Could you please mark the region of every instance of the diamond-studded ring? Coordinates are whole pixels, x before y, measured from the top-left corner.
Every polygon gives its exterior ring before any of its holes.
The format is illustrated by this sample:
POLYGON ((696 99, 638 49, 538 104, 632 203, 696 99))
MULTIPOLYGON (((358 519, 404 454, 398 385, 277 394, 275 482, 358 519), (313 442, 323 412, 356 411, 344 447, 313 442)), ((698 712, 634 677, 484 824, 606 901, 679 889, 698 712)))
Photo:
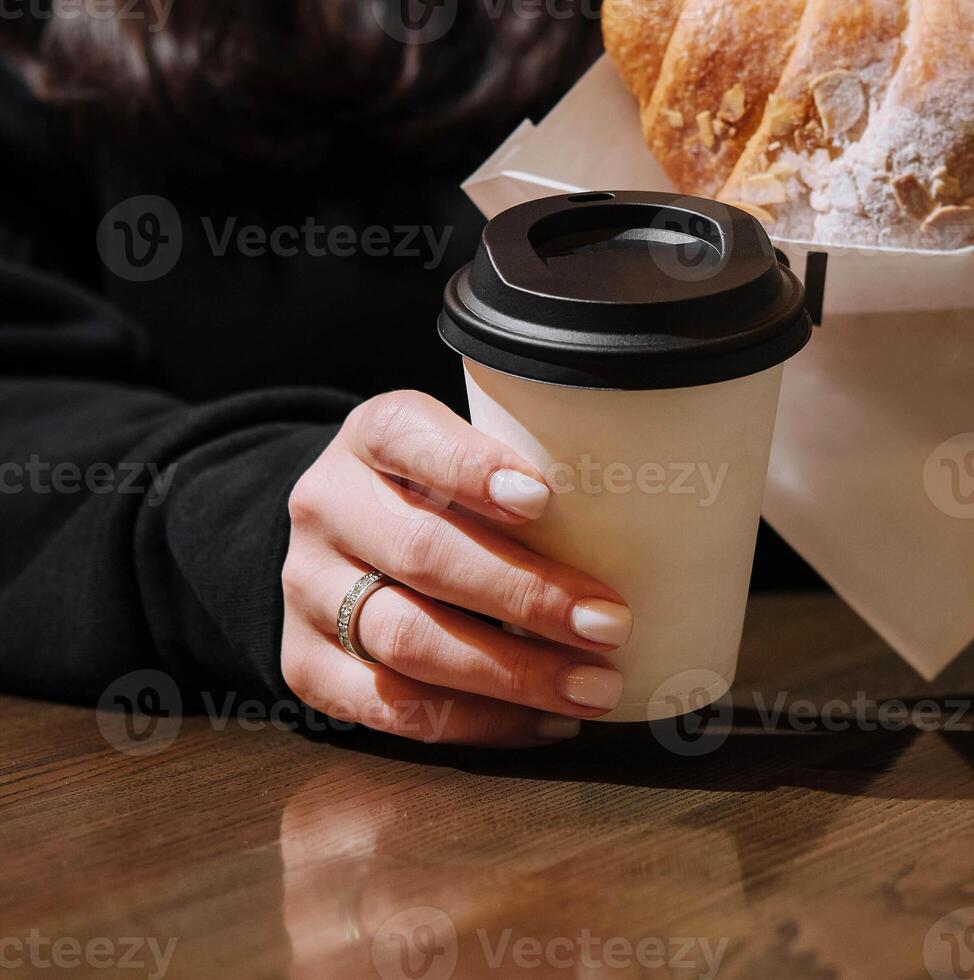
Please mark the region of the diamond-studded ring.
POLYGON ((373 593, 391 581, 380 571, 372 571, 358 579, 345 596, 339 609, 337 624, 339 641, 348 654, 366 663, 378 663, 379 661, 366 652, 358 648, 355 638, 357 620, 366 599, 373 593))

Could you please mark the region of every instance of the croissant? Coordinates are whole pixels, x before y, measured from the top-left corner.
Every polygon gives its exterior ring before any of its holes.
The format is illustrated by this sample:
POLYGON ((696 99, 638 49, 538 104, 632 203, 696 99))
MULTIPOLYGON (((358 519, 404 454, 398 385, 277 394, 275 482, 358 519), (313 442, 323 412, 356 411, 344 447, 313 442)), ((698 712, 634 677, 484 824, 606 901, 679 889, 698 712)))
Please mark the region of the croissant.
POLYGON ((605 46, 639 104, 646 142, 678 190, 715 198, 750 210, 778 237, 832 243, 949 249, 974 245, 974 0, 686 0, 677 4, 656 0, 603 0, 605 46))

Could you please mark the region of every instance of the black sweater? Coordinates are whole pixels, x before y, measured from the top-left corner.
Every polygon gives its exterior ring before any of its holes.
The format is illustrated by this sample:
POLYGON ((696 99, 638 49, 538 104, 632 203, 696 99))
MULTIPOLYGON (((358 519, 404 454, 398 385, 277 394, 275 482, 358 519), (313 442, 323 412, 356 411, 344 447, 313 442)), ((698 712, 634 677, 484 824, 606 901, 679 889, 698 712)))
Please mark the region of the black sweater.
POLYGON ((93 702, 110 682, 136 668, 159 668, 173 676, 186 692, 230 690, 266 698, 285 694, 278 664, 281 617, 280 572, 288 540, 287 497, 297 477, 322 451, 357 398, 397 387, 419 387, 458 407, 463 399, 460 366, 436 337, 435 324, 443 282, 473 252, 482 221, 457 188, 468 161, 430 178, 376 151, 330 162, 327 170, 307 177, 243 170, 216 178, 176 179, 74 142, 10 74, 0 73, 0 690, 93 702), (129 233, 102 218, 120 203, 142 195, 163 199, 134 205, 129 233), (277 254, 254 255, 277 228, 277 254), (150 256, 156 228, 170 239, 150 256), (127 254, 123 234, 135 244, 127 254))

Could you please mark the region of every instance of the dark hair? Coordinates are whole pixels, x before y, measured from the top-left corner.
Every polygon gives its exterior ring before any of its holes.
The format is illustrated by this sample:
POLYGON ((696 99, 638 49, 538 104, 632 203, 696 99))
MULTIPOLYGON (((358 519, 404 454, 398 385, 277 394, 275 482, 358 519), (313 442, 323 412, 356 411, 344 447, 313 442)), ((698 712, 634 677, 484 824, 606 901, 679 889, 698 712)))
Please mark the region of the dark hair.
POLYGON ((410 148, 450 132, 498 130, 529 113, 569 84, 597 51, 596 3, 591 0, 556 0, 551 10, 519 0, 142 0, 116 0, 107 17, 104 0, 70 5, 71 16, 59 15, 57 0, 52 9, 7 22, 5 48, 40 99, 73 112, 87 129, 97 125, 138 133, 139 142, 188 147, 212 158, 233 157, 277 163, 318 160, 338 134, 410 148))

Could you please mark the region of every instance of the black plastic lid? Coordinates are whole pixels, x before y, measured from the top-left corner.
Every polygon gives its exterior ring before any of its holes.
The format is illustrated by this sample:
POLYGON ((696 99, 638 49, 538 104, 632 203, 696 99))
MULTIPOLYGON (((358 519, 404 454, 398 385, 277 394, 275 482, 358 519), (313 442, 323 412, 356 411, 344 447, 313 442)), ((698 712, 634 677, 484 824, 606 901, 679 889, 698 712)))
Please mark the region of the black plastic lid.
POLYGON ((749 375, 778 364, 800 351, 812 334, 802 284, 778 259, 764 228, 750 214, 714 201, 643 192, 598 192, 546 198, 512 208, 487 223, 475 261, 457 272, 448 283, 439 329, 442 339, 458 352, 493 369, 537 381, 577 387, 636 390, 696 386, 749 375))

